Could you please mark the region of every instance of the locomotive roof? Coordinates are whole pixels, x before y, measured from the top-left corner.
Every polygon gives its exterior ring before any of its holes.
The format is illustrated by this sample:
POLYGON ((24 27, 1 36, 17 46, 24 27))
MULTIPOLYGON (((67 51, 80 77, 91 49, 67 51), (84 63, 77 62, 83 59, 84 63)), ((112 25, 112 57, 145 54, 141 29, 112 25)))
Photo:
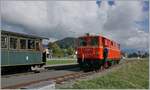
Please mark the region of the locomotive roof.
POLYGON ((33 38, 42 39, 48 39, 48 38, 35 35, 27 34, 15 32, 9 31, 1 30, 1 34, 6 34, 18 36, 25 37, 33 38))
MULTIPOLYGON (((106 37, 102 35, 89 35, 89 37, 102 37, 107 39, 118 44, 120 44, 115 41, 106 37)), ((84 35, 82 36, 78 37, 81 38, 88 36, 86 35, 84 35)))

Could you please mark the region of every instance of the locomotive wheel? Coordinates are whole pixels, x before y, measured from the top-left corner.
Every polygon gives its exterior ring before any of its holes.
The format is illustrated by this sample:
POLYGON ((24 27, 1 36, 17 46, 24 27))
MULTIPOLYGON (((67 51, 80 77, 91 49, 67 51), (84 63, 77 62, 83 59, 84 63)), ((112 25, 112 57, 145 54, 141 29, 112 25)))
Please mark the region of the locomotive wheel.
POLYGON ((80 69, 84 71, 84 72, 93 71, 93 70, 96 71, 100 70, 102 65, 102 61, 100 60, 83 60, 85 61, 78 60, 78 62, 80 69))
POLYGON ((90 67, 89 66, 86 60, 84 60, 83 65, 83 70, 84 72, 88 72, 90 67))
POLYGON ((116 63, 119 64, 120 60, 117 60, 116 63))
POLYGON ((115 65, 115 61, 113 59, 112 61, 112 65, 115 65))
POLYGON ((77 60, 78 63, 81 70, 83 69, 83 64, 82 60, 77 60))
POLYGON ((107 60, 104 64, 104 68, 107 68, 105 69, 109 68, 108 62, 107 60))
POLYGON ((116 65, 116 60, 113 60, 113 65, 116 65))
POLYGON ((88 60, 87 62, 89 69, 89 71, 92 71, 93 69, 93 61, 92 60, 88 60))
POLYGON ((108 65, 109 67, 112 66, 112 61, 108 61, 108 65))
POLYGON ((95 60, 94 70, 97 71, 101 68, 101 64, 99 60, 95 60))

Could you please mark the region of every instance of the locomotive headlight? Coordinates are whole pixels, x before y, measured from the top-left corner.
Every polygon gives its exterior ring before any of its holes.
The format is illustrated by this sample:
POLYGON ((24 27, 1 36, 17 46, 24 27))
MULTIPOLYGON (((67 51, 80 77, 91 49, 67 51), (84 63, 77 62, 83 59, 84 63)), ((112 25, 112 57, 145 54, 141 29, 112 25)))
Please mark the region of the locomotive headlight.
POLYGON ((76 50, 75 52, 76 56, 78 53, 76 50))

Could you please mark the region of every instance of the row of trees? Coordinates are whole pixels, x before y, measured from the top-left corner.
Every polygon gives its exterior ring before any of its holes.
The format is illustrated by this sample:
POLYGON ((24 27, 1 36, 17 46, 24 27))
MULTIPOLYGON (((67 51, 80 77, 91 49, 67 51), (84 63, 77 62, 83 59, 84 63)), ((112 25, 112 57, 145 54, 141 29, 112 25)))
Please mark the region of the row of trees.
POLYGON ((56 44, 58 43, 51 43, 51 41, 48 45, 48 47, 51 51, 52 49, 52 56, 55 57, 66 57, 70 56, 70 57, 74 55, 75 53, 75 49, 71 47, 65 48, 59 48, 61 47, 56 44))
POLYGON ((132 52, 134 53, 130 53, 126 56, 129 58, 137 57, 144 58, 149 57, 149 53, 147 52, 146 52, 142 54, 138 52, 139 53, 136 52, 132 52))
MULTIPOLYGON (((63 48, 61 47, 56 43, 49 42, 48 46, 48 50, 49 48, 52 52, 52 57, 73 57, 75 54, 75 48, 70 45, 70 46, 63 48)), ((149 57, 149 53, 148 52, 142 53, 139 51, 137 52, 130 53, 122 52, 122 55, 125 57, 133 58, 131 57, 138 57, 142 58, 149 57)))

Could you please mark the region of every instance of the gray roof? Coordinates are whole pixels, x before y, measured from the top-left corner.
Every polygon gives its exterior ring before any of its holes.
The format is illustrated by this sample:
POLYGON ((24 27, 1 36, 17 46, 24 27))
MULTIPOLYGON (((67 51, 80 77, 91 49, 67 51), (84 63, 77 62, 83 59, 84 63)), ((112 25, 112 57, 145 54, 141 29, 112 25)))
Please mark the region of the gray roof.
POLYGON ((49 39, 45 37, 44 37, 31 34, 27 34, 15 32, 9 31, 1 30, 1 34, 6 34, 18 36, 25 37, 33 38, 44 39, 49 39))

